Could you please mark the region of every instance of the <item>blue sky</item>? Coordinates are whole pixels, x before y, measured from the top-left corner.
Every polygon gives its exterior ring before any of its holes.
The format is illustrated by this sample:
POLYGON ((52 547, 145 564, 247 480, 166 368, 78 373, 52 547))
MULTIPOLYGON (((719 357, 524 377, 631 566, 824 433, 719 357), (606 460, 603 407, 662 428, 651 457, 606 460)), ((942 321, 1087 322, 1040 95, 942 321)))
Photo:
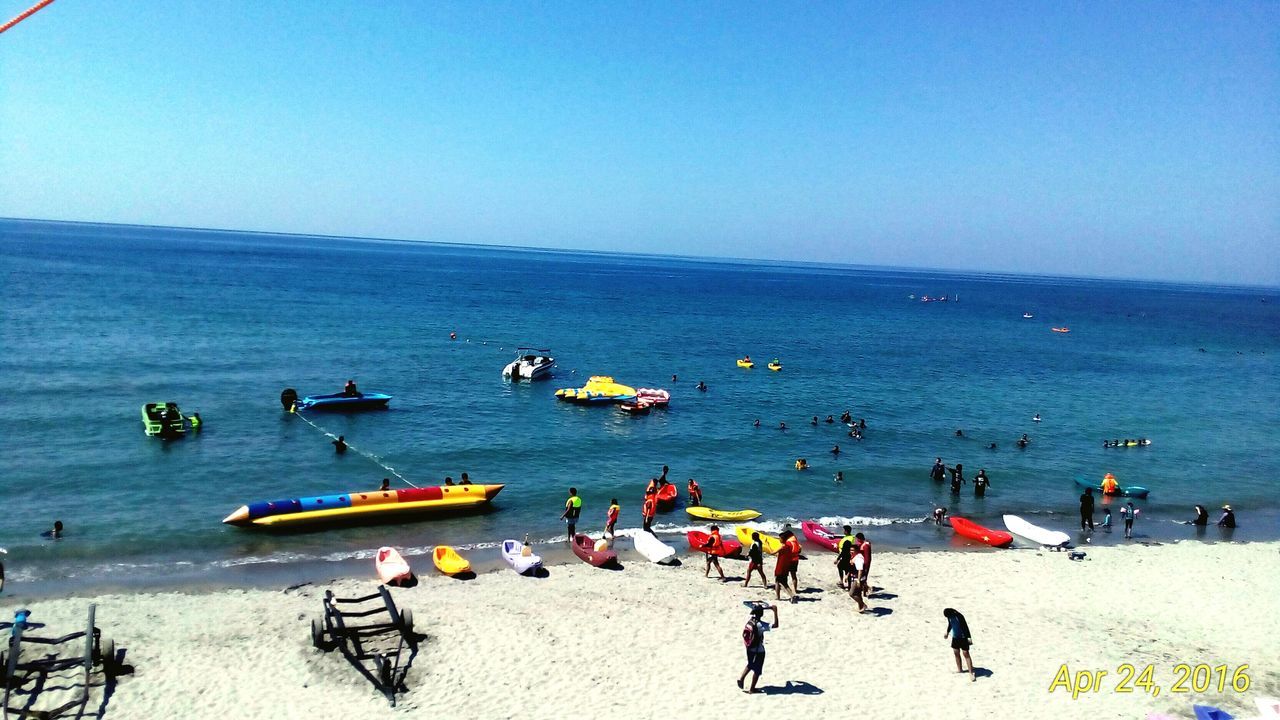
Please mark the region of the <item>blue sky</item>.
MULTIPOLYGON (((1280 3, 768 3, 355 3, 60 0, 0 37, 0 216, 189 226, 604 250, 1280 285, 1280 3)), ((31 0, 0 0, 6 20, 31 0)))

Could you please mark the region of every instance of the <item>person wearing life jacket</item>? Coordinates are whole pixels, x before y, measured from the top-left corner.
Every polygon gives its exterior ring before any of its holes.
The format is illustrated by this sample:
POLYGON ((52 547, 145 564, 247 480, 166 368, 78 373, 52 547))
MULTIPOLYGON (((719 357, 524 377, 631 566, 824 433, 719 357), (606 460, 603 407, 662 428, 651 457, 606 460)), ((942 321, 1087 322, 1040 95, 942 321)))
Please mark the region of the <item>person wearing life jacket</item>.
POLYGON ((795 461, 795 470, 808 470, 808 465, 807 460, 804 458, 800 458, 795 461))
POLYGON ((642 505, 643 530, 647 532, 653 533, 651 525, 656 513, 657 497, 655 492, 646 492, 642 505))
POLYGON ((709 577, 710 568, 714 566, 718 571, 721 581, 725 581, 726 577, 719 563, 719 555, 722 551, 723 545, 723 541, 718 526, 713 525, 710 529, 710 533, 707 539, 699 549, 704 552, 706 559, 706 564, 704 572, 704 577, 709 577))
POLYGON ((568 537, 569 542, 572 543, 576 532, 576 523, 581 511, 582 505, 582 498, 578 496, 576 488, 571 487, 565 505, 565 509, 561 516, 565 521, 567 525, 568 537))
POLYGON ((656 493, 658 489, 658 478, 651 478, 646 487, 645 492, 646 495, 656 493))
POLYGON ((702 502, 702 492, 697 482, 691 477, 688 482, 687 488, 690 500, 690 504, 694 506, 700 506, 702 502))
POLYGON ((607 511, 605 533, 612 537, 615 535, 615 526, 620 514, 620 506, 617 498, 612 498, 611 503, 607 511))
POLYGON ((1115 477, 1112 473, 1107 473, 1104 477, 1101 483, 1101 490, 1104 495, 1113 495, 1118 493, 1119 489, 1119 484, 1115 477))
POLYGON ((753 573, 757 573, 761 578, 762 584, 766 590, 770 587, 764 572, 763 547, 759 532, 751 532, 752 542, 748 551, 748 558, 749 562, 743 587, 748 587, 753 573))
POLYGON ((789 583, 789 578, 793 571, 793 566, 798 563, 798 551, 794 550, 791 541, 794 537, 790 531, 783 531, 779 537, 783 540, 782 545, 776 554, 776 563, 774 573, 774 587, 777 600, 781 600, 781 593, 783 588, 787 589, 791 596, 790 601, 793 603, 797 602, 796 590, 789 583))

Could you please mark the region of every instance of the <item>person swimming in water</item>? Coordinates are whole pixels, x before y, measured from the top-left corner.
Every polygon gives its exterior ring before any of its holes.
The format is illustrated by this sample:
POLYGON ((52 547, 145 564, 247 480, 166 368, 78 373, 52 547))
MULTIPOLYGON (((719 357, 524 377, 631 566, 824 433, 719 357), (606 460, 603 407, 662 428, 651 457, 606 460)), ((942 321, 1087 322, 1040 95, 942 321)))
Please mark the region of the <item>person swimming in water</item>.
POLYGON ((998 450, 997 443, 993 442, 989 444, 987 449, 992 450, 998 450))
POLYGON ((761 423, 760 418, 756 418, 753 424, 753 427, 760 427, 761 423))
POLYGON ((55 520, 53 527, 51 530, 44 531, 41 535, 44 537, 55 540, 61 539, 64 532, 64 526, 61 520, 55 520))
POLYGON ((1041 417, 1039 413, 1036 413, 1033 418, 1033 422, 1041 422, 1041 417))
POLYGON ((1024 449, 1029 445, 1029 439, 1027 434, 1023 434, 1021 438, 1017 442, 1017 447, 1024 449))
POLYGON ((852 422, 851 413, 847 410, 841 415, 840 421, 846 425, 852 422))
POLYGON ((787 428, 785 421, 783 421, 779 423, 779 429, 784 431, 788 429, 787 428))
POLYGON ((696 387, 697 390, 705 392, 707 389, 706 383, 700 380, 696 387))
POLYGON ((345 437, 340 435, 336 440, 332 441, 332 443, 335 449, 335 453, 340 455, 345 453, 349 447, 345 442, 345 437))
POLYGON ((840 452, 841 452, 840 447, 836 443, 830 451, 833 456, 839 456, 840 452))
POLYGON ((813 416, 811 420, 811 425, 813 426, 817 426, 818 424, 818 418, 817 416, 813 416))
POLYGON ((954 434, 955 437, 964 437, 964 434, 962 429, 957 429, 954 434))
POLYGON ((837 471, 834 478, 834 482, 837 484, 843 484, 844 480, 843 471, 837 471))

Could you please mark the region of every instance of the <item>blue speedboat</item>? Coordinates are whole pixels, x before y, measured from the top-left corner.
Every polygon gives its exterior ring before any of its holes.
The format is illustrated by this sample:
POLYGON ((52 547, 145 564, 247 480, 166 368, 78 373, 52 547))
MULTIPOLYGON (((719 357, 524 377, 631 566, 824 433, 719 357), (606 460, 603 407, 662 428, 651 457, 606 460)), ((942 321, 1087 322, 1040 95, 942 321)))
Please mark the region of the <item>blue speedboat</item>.
POLYGON ((353 394, 339 393, 325 395, 309 396, 297 400, 295 408, 299 411, 306 410, 320 411, 353 412, 366 410, 385 409, 392 396, 383 393, 370 392, 353 394))

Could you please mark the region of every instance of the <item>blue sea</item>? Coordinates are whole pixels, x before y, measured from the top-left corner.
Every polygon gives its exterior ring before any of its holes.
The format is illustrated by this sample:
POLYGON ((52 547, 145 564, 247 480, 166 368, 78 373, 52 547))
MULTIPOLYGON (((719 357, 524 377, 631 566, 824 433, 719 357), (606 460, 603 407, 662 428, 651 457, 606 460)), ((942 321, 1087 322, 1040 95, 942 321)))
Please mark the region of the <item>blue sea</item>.
MULTIPOLYGON (((694 476, 714 508, 757 508, 769 530, 810 518, 854 522, 883 547, 964 548, 949 531, 922 520, 937 505, 997 528, 1006 512, 1077 535, 1078 477, 1114 472, 1121 482, 1152 488, 1136 526, 1139 541, 1279 538, 1280 290, 550 251, 181 229, 3 220, 0 224, 0 370, 8 389, 0 409, 0 535, 12 584, 210 578, 237 568, 351 561, 386 543, 421 554, 437 543, 460 545, 481 557, 506 536, 547 542, 563 532, 558 517, 570 485, 585 497, 583 527, 598 532, 611 497, 623 501, 623 526, 638 526, 642 487, 667 464, 680 488, 694 476), (220 519, 246 502, 375 488, 384 476, 423 486, 467 472, 475 482, 507 484, 489 514, 280 536, 226 526, 220 519), (670 409, 632 418, 609 407, 578 407, 557 402, 553 392, 597 374, 673 392, 670 409), (280 391, 289 386, 304 394, 338 392, 347 379, 394 396, 388 411, 302 418, 281 411, 280 391), (138 407, 171 400, 205 420, 203 432, 172 442, 143 435, 138 407), (520 346, 549 348, 559 363, 554 379, 510 385, 499 373, 520 346), (936 456, 989 474, 993 488, 980 500, 967 485, 957 498, 928 478, 936 456), (1197 503, 1216 509, 1231 503, 1242 527, 1232 533, 1181 526, 1197 503), (868 423, 863 440, 851 439, 842 425, 810 422, 847 411, 868 423), (1151 438, 1149 448, 1103 449, 1104 438, 1151 438), (344 435, 354 450, 337 456, 325 432, 344 435), (68 528, 60 541, 40 537, 57 518, 68 528), (753 371, 735 367, 745 353, 761 363, 753 371), (782 373, 763 369, 774 356, 785 364, 782 373), (925 295, 948 295, 951 302, 920 302, 925 295), (795 471, 799 456, 813 469, 795 471)), ((679 508, 657 524, 672 544, 693 524, 679 508)), ((1093 543, 1122 543, 1118 532, 1094 534, 1093 543)))

